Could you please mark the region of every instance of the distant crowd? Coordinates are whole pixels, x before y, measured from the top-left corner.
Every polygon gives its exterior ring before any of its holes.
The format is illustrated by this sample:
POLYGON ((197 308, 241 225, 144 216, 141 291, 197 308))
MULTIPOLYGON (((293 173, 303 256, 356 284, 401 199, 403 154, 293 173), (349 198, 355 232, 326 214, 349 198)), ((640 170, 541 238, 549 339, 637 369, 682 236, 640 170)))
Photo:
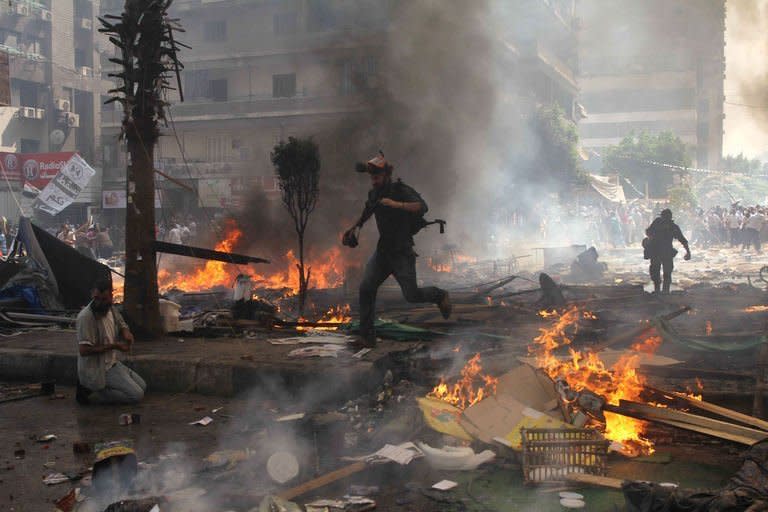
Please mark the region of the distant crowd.
POLYGON ((697 209, 689 218, 691 234, 691 240, 694 244, 704 247, 727 245, 731 247, 740 247, 742 251, 754 249, 757 254, 761 252, 762 241, 768 240, 768 208, 764 206, 748 206, 734 205, 729 208, 723 207, 714 207, 707 210, 697 209))
MULTIPOLYGON (((70 246, 76 249, 83 254, 94 259, 110 259, 115 251, 115 245, 109 229, 105 226, 101 226, 97 223, 93 223, 87 222, 79 226, 72 225, 68 222, 63 222, 53 234, 60 240, 70 246)), ((54 229, 48 229, 49 233, 54 229)))

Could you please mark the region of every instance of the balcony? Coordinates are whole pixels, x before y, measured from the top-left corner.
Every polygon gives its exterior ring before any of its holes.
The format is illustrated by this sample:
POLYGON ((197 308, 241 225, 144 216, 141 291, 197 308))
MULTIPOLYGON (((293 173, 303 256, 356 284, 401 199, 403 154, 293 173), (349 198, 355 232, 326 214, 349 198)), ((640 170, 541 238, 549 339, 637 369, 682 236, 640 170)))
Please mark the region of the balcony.
MULTIPOLYGON (((370 107, 371 97, 364 95, 352 95, 348 96, 331 96, 276 98, 258 98, 217 102, 208 100, 202 101, 194 101, 176 104, 171 107, 172 118, 178 122, 189 122, 212 121, 243 119, 259 119, 358 112, 366 110, 370 107)), ((102 127, 116 127, 121 125, 123 114, 121 109, 112 111, 102 111, 102 127)))

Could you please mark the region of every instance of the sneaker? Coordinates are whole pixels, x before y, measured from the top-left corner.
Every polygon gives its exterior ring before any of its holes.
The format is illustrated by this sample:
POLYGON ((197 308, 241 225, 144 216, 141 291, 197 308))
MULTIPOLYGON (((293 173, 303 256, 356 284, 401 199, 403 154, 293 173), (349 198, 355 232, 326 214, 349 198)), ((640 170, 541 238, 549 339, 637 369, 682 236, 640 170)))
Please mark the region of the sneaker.
POLYGON ((361 335, 349 345, 355 350, 359 350, 365 348, 375 348, 377 340, 375 336, 371 335, 361 335))
POLYGON ((452 310, 452 306, 449 293, 445 291, 442 298, 438 304, 439 309, 444 319, 449 319, 451 315, 452 310))

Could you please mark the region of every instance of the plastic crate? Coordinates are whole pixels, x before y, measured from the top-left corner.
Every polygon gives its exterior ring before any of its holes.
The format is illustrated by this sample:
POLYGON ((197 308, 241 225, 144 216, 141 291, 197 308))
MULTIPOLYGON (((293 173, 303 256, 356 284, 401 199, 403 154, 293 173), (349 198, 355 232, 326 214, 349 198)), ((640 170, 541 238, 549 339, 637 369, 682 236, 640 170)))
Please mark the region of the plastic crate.
POLYGON ((607 455, 610 442, 604 439, 600 432, 592 429, 558 428, 556 429, 525 429, 521 430, 522 444, 522 455, 524 479, 527 484, 564 481, 567 473, 578 473, 605 476, 607 472, 607 455))

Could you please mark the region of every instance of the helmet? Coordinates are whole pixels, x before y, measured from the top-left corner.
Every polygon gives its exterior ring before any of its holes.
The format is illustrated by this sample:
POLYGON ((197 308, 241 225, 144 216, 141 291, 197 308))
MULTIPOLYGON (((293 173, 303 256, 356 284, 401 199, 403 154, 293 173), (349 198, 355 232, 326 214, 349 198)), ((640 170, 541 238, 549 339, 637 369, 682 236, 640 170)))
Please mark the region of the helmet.
POLYGON ((672 211, 669 209, 664 209, 660 212, 660 216, 663 218, 672 219, 672 211))

